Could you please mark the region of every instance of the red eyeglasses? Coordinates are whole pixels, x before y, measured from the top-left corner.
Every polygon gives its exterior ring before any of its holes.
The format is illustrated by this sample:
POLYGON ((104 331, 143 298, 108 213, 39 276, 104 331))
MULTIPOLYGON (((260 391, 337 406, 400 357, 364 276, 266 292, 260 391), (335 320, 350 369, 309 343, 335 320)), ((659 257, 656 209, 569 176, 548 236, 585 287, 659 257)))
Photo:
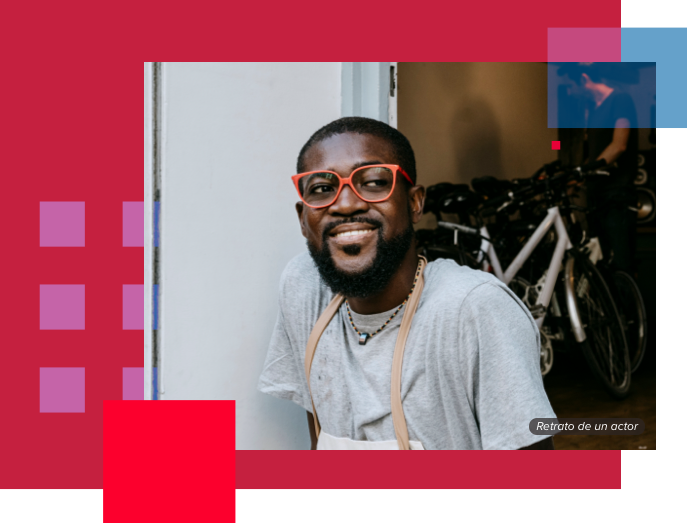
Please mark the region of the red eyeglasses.
POLYGON ((356 195, 364 201, 371 203, 378 203, 389 199, 395 187, 398 173, 402 174, 411 185, 415 185, 406 172, 398 165, 380 164, 360 167, 352 172, 348 178, 342 178, 338 173, 331 171, 315 171, 297 174, 291 177, 302 201, 311 208, 322 208, 333 204, 340 194, 344 186, 349 185, 356 195))

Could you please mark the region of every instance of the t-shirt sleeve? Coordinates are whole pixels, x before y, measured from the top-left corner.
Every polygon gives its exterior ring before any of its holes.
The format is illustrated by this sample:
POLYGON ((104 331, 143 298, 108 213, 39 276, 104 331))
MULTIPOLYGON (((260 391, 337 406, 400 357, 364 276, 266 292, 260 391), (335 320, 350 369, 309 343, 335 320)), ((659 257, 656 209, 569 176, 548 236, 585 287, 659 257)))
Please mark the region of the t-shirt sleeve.
POLYGON ((529 432, 529 422, 535 418, 556 418, 544 390, 540 367, 540 350, 539 331, 529 312, 510 290, 496 282, 487 282, 478 286, 467 295, 461 307, 461 332, 467 347, 474 347, 472 375, 475 414, 478 423, 483 450, 506 450, 523 448, 548 437, 529 432))
MULTIPOLYGON (((291 400, 308 411, 312 411, 311 401, 305 376, 303 357, 299 351, 300 347, 292 342, 292 337, 289 333, 289 326, 284 314, 283 302, 280 298, 278 317, 269 345, 263 369, 259 379, 258 387, 259 391, 281 399, 291 400)), ((280 297, 284 296, 285 277, 280 284, 280 297)))
POLYGON ((612 115, 613 121, 609 122, 611 127, 615 128, 619 119, 628 119, 631 128, 637 128, 637 121, 636 110, 632 98, 626 93, 618 93, 614 103, 612 115))

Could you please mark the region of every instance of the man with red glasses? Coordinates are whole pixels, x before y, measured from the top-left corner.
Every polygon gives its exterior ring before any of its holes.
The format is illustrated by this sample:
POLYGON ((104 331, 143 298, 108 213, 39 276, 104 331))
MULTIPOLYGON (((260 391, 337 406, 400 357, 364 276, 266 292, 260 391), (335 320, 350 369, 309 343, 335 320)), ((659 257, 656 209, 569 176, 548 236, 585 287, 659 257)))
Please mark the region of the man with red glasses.
POLYGON ((316 132, 302 148, 292 180, 300 200, 295 206, 309 252, 294 258, 285 269, 280 283, 279 314, 259 384, 260 391, 297 403, 307 410, 314 449, 552 449, 552 440, 529 432, 529 422, 535 418, 554 418, 540 374, 538 329, 527 309, 508 288, 491 275, 459 266, 449 259, 428 263, 416 254, 413 225, 422 217, 425 190, 416 183, 415 156, 408 140, 396 129, 372 119, 353 117, 336 120, 316 132))

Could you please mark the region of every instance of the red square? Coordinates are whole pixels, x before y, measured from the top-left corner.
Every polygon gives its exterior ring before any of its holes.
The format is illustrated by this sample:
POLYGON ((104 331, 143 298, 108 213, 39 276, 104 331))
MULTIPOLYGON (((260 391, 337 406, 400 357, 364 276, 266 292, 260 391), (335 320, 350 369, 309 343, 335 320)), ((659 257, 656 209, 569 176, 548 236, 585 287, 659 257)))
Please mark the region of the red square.
POLYGON ((194 521, 203 522, 235 522, 235 401, 161 401, 105 401, 103 412, 103 454, 104 522, 194 521))
POLYGON ((552 141, 552 150, 560 150, 560 141, 552 141))

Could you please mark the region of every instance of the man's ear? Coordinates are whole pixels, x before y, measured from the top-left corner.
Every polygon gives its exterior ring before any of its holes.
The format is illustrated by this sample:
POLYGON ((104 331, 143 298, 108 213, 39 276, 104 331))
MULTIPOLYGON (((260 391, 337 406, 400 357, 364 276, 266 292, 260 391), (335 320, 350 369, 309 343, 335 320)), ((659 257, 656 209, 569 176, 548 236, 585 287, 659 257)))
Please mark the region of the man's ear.
POLYGON ((425 199, 425 188, 420 185, 415 185, 409 189, 410 208, 412 216, 411 217, 413 224, 417 224, 423 216, 423 211, 425 199))
POLYGON ((301 232, 304 237, 306 237, 306 234, 304 224, 304 206, 303 202, 300 201, 296 203, 296 210, 298 215, 299 221, 301 228, 301 232))

